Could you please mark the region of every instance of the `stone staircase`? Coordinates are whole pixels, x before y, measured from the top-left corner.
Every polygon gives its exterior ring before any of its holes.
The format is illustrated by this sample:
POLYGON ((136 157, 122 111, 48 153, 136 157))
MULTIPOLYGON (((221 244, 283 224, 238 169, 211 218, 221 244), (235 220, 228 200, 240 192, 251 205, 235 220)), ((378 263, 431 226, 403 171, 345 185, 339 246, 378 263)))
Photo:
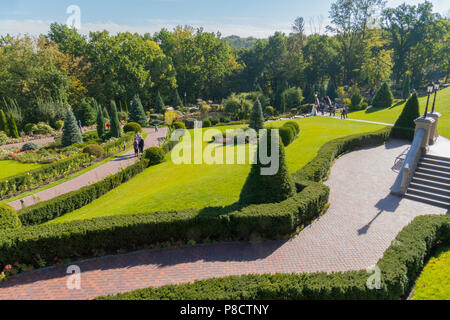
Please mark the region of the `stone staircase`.
POLYGON ((422 202, 436 206, 450 209, 450 158, 431 155, 424 155, 420 160, 412 180, 404 197, 409 199, 422 202))

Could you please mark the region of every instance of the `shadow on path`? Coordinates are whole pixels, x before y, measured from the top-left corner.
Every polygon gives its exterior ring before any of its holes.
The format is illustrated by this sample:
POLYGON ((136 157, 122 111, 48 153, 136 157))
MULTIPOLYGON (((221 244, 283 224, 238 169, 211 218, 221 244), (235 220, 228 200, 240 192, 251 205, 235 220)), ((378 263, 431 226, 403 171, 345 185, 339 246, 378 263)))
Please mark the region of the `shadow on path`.
POLYGON ((375 207, 379 210, 377 214, 365 225, 359 229, 358 230, 358 235, 362 235, 367 233, 370 227, 375 220, 384 212, 388 212, 392 213, 396 211, 402 199, 401 197, 390 194, 384 198, 378 201, 375 207))

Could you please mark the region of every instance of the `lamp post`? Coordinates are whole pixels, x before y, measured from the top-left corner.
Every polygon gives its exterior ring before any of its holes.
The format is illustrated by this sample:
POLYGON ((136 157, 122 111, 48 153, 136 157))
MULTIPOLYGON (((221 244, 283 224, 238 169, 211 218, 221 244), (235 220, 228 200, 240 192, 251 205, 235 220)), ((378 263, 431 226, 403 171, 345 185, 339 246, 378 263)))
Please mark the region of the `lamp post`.
POLYGON ((433 91, 434 89, 434 85, 431 81, 427 86, 427 100, 425 112, 423 116, 423 118, 427 118, 426 117, 428 113, 428 108, 430 95, 433 91))
POLYGON ((437 91, 439 90, 440 84, 439 80, 434 83, 434 98, 433 102, 432 111, 431 113, 434 113, 435 109, 435 105, 436 101, 437 91))

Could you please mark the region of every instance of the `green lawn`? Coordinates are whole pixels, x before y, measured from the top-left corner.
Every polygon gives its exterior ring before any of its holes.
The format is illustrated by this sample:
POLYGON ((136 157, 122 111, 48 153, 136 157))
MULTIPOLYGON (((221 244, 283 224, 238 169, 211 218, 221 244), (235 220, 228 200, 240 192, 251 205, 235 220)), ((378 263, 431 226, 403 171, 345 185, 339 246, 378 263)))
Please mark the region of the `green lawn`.
POLYGON ((1 161, 0 162, 0 179, 16 175, 21 173, 26 172, 39 167, 42 165, 40 164, 27 164, 21 163, 17 161, 11 160, 3 160, 1 161))
MULTIPOLYGON (((350 113, 348 118, 355 119, 361 119, 394 124, 404 107, 404 103, 395 105, 389 108, 379 109, 375 108, 371 108, 367 110, 350 113)), ((450 138, 450 87, 438 92, 436 103, 436 111, 442 114, 442 116, 439 121, 438 126, 439 134, 448 138, 450 138)), ((427 97, 423 97, 419 99, 421 108, 421 114, 424 114, 427 97)), ((433 97, 430 97, 430 104, 429 111, 431 111, 432 102, 433 97)))
MULTIPOLYGON (((124 184, 88 205, 82 208, 57 219, 51 222, 62 222, 110 215, 139 213, 175 209, 199 208, 232 204, 238 200, 240 191, 250 170, 250 164, 236 165, 191 165, 187 164, 177 165, 171 162, 169 154, 166 162, 149 168, 130 181, 124 184)), ((297 120, 301 128, 301 134, 286 150, 288 166, 291 172, 296 171, 315 157, 319 148, 327 141, 355 133, 374 131, 384 127, 379 125, 366 123, 352 122, 328 118, 317 117, 297 120)), ((281 126, 283 122, 272 122, 270 126, 281 126)), ((236 125, 232 127, 221 127, 221 130, 238 128, 236 125)), ((183 139, 181 143, 185 143, 187 139, 183 139)), ((233 148, 242 148, 245 146, 238 146, 233 148)), ((209 144, 204 143, 204 147, 209 144)))
POLYGON ((416 283, 413 293, 412 300, 450 300, 450 246, 444 246, 439 248, 435 255, 429 260, 416 283))

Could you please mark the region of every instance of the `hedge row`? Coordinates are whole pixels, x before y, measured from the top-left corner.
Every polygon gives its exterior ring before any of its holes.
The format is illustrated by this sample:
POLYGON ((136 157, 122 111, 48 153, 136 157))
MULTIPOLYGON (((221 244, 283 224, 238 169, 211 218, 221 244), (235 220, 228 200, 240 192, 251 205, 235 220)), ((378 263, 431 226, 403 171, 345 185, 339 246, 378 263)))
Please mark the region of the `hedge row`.
POLYGON ((105 156, 108 157, 118 153, 122 151, 123 149, 124 143, 125 141, 126 148, 131 147, 134 140, 134 137, 135 133, 133 132, 128 132, 118 139, 114 139, 102 145, 103 148, 105 152, 105 156))
POLYGON ((109 176, 103 180, 75 191, 67 193, 49 200, 37 203, 38 204, 32 206, 23 208, 18 213, 23 226, 28 226, 43 223, 54 219, 60 216, 78 209, 90 203, 133 177, 144 170, 148 165, 148 160, 141 160, 113 175, 109 176))
MULTIPOLYGON (((272 237, 278 234, 283 235, 293 232, 299 225, 308 223, 313 219, 320 215, 328 201, 329 188, 316 182, 305 185, 297 185, 302 190, 293 197, 279 203, 252 205, 246 207, 210 208, 199 210, 190 210, 163 212, 154 212, 149 214, 121 215, 61 223, 36 225, 20 228, 13 231, 6 230, 0 231, 0 267, 15 261, 28 264, 35 264, 36 254, 47 261, 52 261, 55 256, 64 259, 91 256, 93 249, 114 252, 120 249, 134 249, 157 242, 177 240, 193 240, 198 241, 204 239, 228 240, 233 239, 248 239, 252 237, 272 237)), ((75 208, 86 203, 107 190, 114 182, 96 187, 86 188, 75 196, 68 196, 65 202, 55 201, 54 206, 50 203, 30 213, 23 213, 19 216, 24 224, 34 223, 38 220, 48 220, 50 212, 64 212, 68 207, 75 208)))
POLYGON ((369 133, 356 134, 340 138, 327 142, 320 148, 316 157, 294 174, 294 178, 299 181, 304 180, 319 182, 326 176, 330 169, 335 158, 345 153, 364 147, 369 147, 381 145, 389 139, 391 131, 391 127, 388 127, 377 131, 369 133))
POLYGON ((33 170, 0 180, 0 199, 12 196, 15 194, 24 192, 31 189, 61 178, 90 165, 96 159, 86 154, 80 154, 75 156, 46 165, 33 170))
POLYGON ((111 296, 96 298, 100 300, 157 300, 161 299, 182 300, 213 300, 217 299, 236 300, 293 299, 297 300, 306 299, 401 299, 406 297, 416 279, 419 275, 429 254, 434 246, 440 243, 450 243, 450 216, 422 216, 417 218, 409 225, 402 230, 377 265, 381 271, 381 289, 369 289, 366 283, 371 274, 364 271, 350 271, 329 274, 325 273, 295 274, 274 274, 235 276, 208 279, 180 285, 169 285, 157 288, 148 288, 111 296))

